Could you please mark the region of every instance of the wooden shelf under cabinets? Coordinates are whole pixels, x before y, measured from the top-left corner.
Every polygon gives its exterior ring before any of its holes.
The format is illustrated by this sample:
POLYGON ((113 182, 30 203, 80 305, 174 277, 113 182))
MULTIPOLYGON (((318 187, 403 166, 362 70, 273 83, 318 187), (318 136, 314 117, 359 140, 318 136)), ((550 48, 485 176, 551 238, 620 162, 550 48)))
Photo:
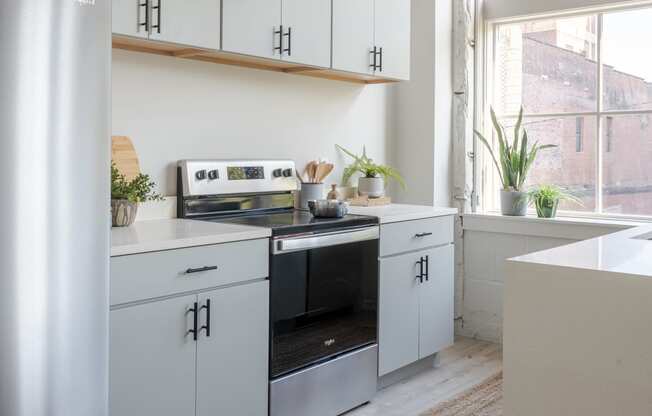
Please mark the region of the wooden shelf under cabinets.
POLYGON ((112 42, 113 48, 119 49, 167 56, 241 67, 300 75, 361 84, 373 84, 397 82, 397 80, 370 75, 353 73, 318 67, 306 66, 284 61, 260 58, 221 51, 194 48, 173 44, 129 37, 113 35, 112 42))

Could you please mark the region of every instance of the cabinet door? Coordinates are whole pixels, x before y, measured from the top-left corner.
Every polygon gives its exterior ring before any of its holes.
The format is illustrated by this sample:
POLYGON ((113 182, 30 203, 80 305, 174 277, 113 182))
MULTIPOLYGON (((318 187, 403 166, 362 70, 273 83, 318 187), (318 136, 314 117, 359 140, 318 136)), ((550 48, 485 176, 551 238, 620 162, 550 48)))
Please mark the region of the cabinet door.
MULTIPOLYGON (((210 337, 205 330, 201 331, 198 343, 197 378, 197 416, 227 415, 242 416, 254 416, 267 415, 268 394, 269 302, 269 281, 263 281, 217 290, 200 295, 200 307, 210 301, 210 337)), ((200 314, 200 326, 207 325, 208 309, 204 308, 200 314)))
POLYGON ((418 360, 419 354, 419 290, 421 285, 416 277, 418 273, 418 262, 423 252, 400 255, 400 256, 380 259, 379 306, 379 376, 383 375, 418 360))
POLYGON ((196 300, 196 296, 187 296, 110 311, 110 416, 158 415, 163 416, 194 415, 195 409, 195 373, 196 343, 188 332, 192 327, 192 313, 187 312, 196 300))
POLYGON ((371 53, 374 43, 374 20, 373 16, 374 0, 333 0, 332 47, 332 68, 357 73, 372 73, 371 64, 373 60, 371 53))
POLYGON ((220 49, 220 0, 151 0, 152 8, 152 27, 150 37, 151 39, 210 49, 220 49))
POLYGON ((382 72, 379 68, 376 72, 377 75, 399 79, 408 80, 410 77, 410 33, 411 21, 410 0, 375 0, 375 46, 383 48, 382 53, 382 72))
POLYGON ((419 358, 423 358, 433 354, 453 344, 453 328, 454 312, 453 308, 454 290, 454 245, 445 246, 431 249, 424 254, 428 256, 428 280, 422 284, 419 292, 420 296, 420 327, 419 358))
POLYGON ((290 40, 286 36, 283 42, 290 42, 283 47, 291 50, 283 54, 283 60, 309 65, 325 67, 330 67, 331 55, 331 0, 282 0, 283 6, 282 22, 285 32, 291 31, 290 40))
POLYGON ((281 23, 281 0, 223 0, 222 8, 223 16, 222 48, 226 51, 239 53, 268 58, 280 58, 279 51, 273 48, 279 46, 279 35, 274 33, 279 27, 281 23))
POLYGON ((112 0, 112 32, 116 34, 147 38, 148 36, 147 28, 145 26, 147 14, 146 0, 112 0))

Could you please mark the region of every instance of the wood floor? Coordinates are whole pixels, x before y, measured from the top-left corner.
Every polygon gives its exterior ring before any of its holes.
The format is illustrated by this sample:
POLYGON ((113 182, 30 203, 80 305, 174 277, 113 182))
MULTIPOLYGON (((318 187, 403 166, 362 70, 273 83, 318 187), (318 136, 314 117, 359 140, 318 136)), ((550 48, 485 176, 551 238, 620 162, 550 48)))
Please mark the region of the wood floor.
POLYGON ((454 346, 440 353, 440 360, 437 367, 429 370, 379 391, 374 399, 368 404, 345 414, 345 416, 417 416, 440 403, 473 386, 502 370, 502 353, 501 346, 483 341, 479 341, 468 338, 457 338, 454 346))

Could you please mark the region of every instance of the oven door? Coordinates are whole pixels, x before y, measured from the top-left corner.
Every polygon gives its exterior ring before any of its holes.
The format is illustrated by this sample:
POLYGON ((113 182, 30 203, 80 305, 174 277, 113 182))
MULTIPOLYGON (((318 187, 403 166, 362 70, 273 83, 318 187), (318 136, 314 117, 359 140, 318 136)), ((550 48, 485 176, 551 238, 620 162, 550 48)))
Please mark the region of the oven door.
POLYGON ((299 237, 279 238, 272 241, 272 252, 270 268, 270 378, 275 378, 330 358, 376 342, 377 338, 378 266, 378 226, 361 229, 299 237))

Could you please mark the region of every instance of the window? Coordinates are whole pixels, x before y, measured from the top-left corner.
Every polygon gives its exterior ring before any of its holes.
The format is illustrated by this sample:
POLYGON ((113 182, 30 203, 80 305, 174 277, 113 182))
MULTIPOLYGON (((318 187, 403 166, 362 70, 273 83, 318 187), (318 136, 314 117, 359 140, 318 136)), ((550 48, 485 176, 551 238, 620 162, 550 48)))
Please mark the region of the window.
POLYGON ((606 119, 606 128, 605 126, 606 134, 606 152, 611 152, 613 147, 613 117, 611 116, 607 116, 606 119))
MULTIPOLYGON (((559 209, 615 215, 639 215, 652 216, 652 130, 649 126, 649 119, 652 114, 652 58, 648 40, 652 38, 652 10, 650 6, 624 8, 573 16, 494 24, 492 28, 489 75, 487 83, 489 101, 506 128, 514 124, 520 107, 524 109, 524 124, 530 141, 557 144, 555 148, 540 153, 530 172, 528 186, 549 183, 564 187, 583 201, 581 206, 565 203, 559 209)), ((482 203, 489 208, 497 208, 498 179, 486 158, 480 158, 483 187, 486 191, 482 203)))
POLYGON ((581 117, 576 117, 576 128, 575 132, 576 142, 576 152, 582 152, 583 150, 583 125, 584 119, 581 117))

